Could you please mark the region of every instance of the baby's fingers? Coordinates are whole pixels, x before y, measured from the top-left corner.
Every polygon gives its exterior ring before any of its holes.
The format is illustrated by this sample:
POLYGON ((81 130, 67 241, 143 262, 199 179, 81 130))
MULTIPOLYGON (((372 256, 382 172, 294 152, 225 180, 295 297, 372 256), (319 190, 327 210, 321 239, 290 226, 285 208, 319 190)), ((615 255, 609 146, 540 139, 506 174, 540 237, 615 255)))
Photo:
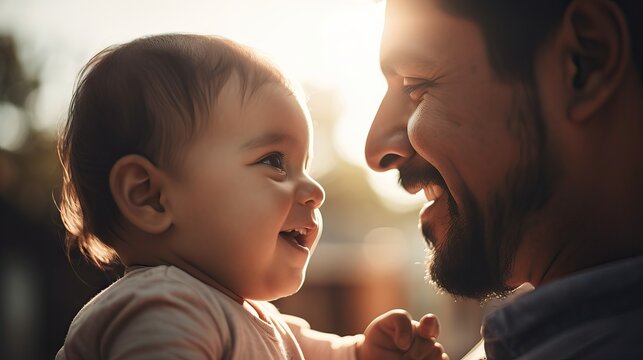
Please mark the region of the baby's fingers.
POLYGON ((417 328, 417 332, 421 337, 425 339, 436 338, 439 336, 440 331, 440 327, 438 319, 435 315, 431 314, 426 314, 420 319, 419 324, 417 328))
POLYGON ((434 338, 430 338, 416 337, 411 347, 408 352, 404 355, 403 359, 414 360, 449 360, 449 358, 445 351, 443 347, 440 343, 436 342, 434 338))
POLYGON ((408 312, 401 310, 395 310, 388 313, 387 319, 388 326, 390 326, 394 343, 400 350, 408 350, 413 341, 413 322, 408 312))

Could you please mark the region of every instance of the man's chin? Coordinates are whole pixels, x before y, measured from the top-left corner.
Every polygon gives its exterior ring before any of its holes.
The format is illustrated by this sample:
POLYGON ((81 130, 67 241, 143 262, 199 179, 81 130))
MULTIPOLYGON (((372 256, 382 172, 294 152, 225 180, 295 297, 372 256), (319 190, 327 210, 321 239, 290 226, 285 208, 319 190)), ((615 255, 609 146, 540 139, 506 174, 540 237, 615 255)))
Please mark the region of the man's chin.
POLYGON ((484 300, 499 293, 499 291, 492 289, 488 280, 484 276, 480 276, 481 271, 473 271, 466 269, 449 269, 432 262, 429 266, 428 270, 430 282, 439 289, 444 292, 448 293, 457 298, 466 298, 480 300, 484 300))
POLYGON ((484 247, 484 239, 478 234, 482 232, 465 231, 465 225, 454 222, 445 238, 431 241, 427 240, 427 244, 430 244, 427 262, 427 271, 429 280, 441 290, 459 298, 469 298, 483 300, 497 296, 501 296, 508 291, 500 274, 495 274, 487 260, 484 247), (472 235, 466 236, 467 233, 472 235))

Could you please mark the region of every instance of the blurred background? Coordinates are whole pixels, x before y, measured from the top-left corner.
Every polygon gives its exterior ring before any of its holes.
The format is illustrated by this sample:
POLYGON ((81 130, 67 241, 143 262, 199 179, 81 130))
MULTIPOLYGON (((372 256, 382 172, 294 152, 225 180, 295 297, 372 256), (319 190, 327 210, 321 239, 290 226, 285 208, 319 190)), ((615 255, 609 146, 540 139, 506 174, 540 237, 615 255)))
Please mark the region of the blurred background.
POLYGON ((397 173, 377 174, 367 168, 362 154, 367 131, 386 87, 378 66, 378 45, 383 23, 384 1, 365 0, 137 0, 133 1, 41 0, 0 0, 0 359, 51 359, 62 344, 70 321, 86 301, 120 276, 119 268, 105 274, 94 269, 76 253, 68 259, 63 248, 61 223, 54 203, 60 191, 61 171, 54 146, 59 125, 65 115, 78 71, 92 55, 111 44, 125 42, 144 35, 169 32, 182 32, 223 35, 261 50, 304 85, 316 128, 313 174, 327 190, 327 200, 322 209, 325 227, 321 242, 311 262, 306 283, 297 295, 274 302, 284 312, 305 317, 315 329, 342 334, 361 333, 374 316, 393 308, 406 308, 417 318, 428 311, 439 315, 443 326, 441 340, 453 360, 460 357, 478 340, 481 318, 490 307, 440 294, 424 278, 425 244, 417 228, 417 216, 423 199, 404 193, 397 184, 397 173))

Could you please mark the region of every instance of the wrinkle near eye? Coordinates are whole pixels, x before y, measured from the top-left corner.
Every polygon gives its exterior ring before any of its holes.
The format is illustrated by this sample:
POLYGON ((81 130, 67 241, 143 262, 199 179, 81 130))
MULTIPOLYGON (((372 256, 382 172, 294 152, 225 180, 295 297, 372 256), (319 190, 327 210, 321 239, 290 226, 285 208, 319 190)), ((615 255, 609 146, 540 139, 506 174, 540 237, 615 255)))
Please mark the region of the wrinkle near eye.
POLYGON ((426 101, 424 96, 416 108, 411 115, 409 119, 408 126, 409 132, 411 132, 418 127, 418 123, 425 117, 428 111, 426 107, 426 101))
POLYGON ((435 129, 446 126, 449 128, 461 128, 460 116, 456 112, 450 111, 448 106, 438 97, 425 94, 415 110, 409 119, 409 123, 408 128, 417 131, 418 127, 423 127, 423 131, 427 131, 430 136, 435 136, 443 131, 435 129), (430 129, 426 129, 425 126, 430 126, 430 129))

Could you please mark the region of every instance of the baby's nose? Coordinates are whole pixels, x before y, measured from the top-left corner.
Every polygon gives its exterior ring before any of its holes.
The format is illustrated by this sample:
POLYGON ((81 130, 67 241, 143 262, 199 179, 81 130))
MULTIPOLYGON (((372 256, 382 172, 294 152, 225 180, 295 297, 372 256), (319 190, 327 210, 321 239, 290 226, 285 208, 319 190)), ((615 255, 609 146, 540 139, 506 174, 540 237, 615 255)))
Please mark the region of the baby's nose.
POLYGON ((304 204, 313 208, 316 209, 321 207, 325 199, 325 192, 323 188, 316 180, 312 178, 305 174, 305 179, 302 183, 299 189, 299 199, 300 203, 304 204))

